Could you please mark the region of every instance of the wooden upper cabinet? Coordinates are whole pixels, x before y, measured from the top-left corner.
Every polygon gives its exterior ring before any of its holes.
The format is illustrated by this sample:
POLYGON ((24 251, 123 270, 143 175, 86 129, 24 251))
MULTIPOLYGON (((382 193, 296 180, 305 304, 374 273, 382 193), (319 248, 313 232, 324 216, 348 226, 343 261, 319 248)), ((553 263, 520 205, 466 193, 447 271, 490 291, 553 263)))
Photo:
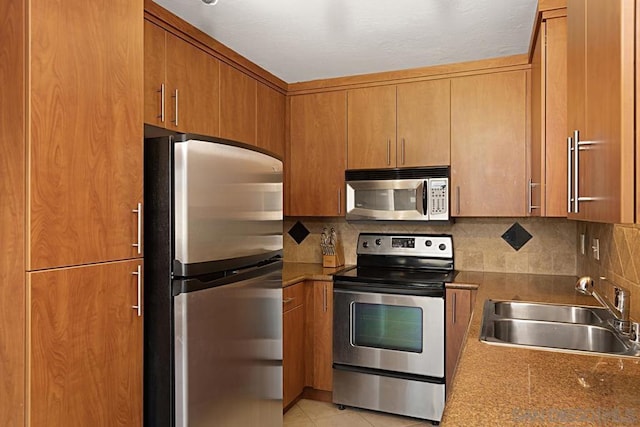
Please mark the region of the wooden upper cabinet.
POLYGON ((219 135, 218 117, 219 105, 219 61, 204 51, 172 34, 167 33, 167 85, 168 91, 165 95, 166 101, 165 111, 167 115, 166 121, 168 129, 213 136, 219 135))
POLYGON ((452 216, 526 216, 525 196, 526 180, 525 154, 527 133, 527 76, 524 70, 455 78, 451 80, 451 170, 452 216))
POLYGON ((150 124, 160 127, 165 127, 166 121, 166 36, 165 30, 154 24, 146 20, 144 22, 144 122, 150 124))
POLYGON ((625 223, 634 221, 634 53, 634 0, 613 1, 601 0, 567 0, 568 28, 568 134, 572 137, 575 151, 575 131, 578 131, 578 156, 572 155, 573 190, 571 196, 574 200, 573 212, 569 214, 570 218, 609 223, 625 223), (575 189, 576 169, 578 185, 575 189))
POLYGON ((219 136, 219 61, 204 51, 150 22, 144 20, 144 122, 171 130, 215 136, 219 136))
POLYGON ((396 155, 398 167, 440 166, 450 165, 450 80, 446 79, 397 85, 397 144, 396 155))
POLYGON ((257 133, 256 138, 257 146, 265 149, 279 156, 284 159, 285 153, 285 112, 286 100, 284 95, 269 87, 261 83, 257 83, 257 133))
POLYGON ((380 86, 376 87, 354 89, 348 91, 348 169, 356 169, 387 168, 396 166, 396 86, 380 86))
POLYGON ((346 164, 347 98, 345 91, 339 91, 295 96, 290 97, 290 165, 288 179, 290 194, 290 203, 289 216, 343 216, 345 211, 344 172, 346 164))
POLYGON ((251 77, 222 62, 220 68, 220 137, 249 144, 256 145, 256 110, 257 82, 251 77))
POLYGON ((432 166, 450 165, 450 79, 387 86, 355 89, 348 91, 348 169, 360 169, 432 166))
POLYGON ((532 104, 531 119, 532 123, 531 144, 531 180, 529 184, 528 213, 534 216, 566 217, 568 209, 567 190, 567 142, 566 135, 567 121, 566 117, 567 107, 567 17, 559 17, 544 19, 544 14, 534 49, 532 65, 532 104))
POLYGON ((29 299, 28 365, 30 369, 27 384, 29 392, 28 418, 31 426, 142 426, 142 398, 143 320, 131 306, 138 305, 138 281, 143 279, 135 274, 142 265, 142 260, 134 260, 28 273, 29 299))
POLYGON ((40 1, 30 9, 31 37, 29 64, 30 70, 30 131, 28 170, 28 270, 122 259, 141 256, 132 245, 138 241, 137 205, 142 202, 143 106, 143 12, 141 1, 116 0, 107 7, 103 3, 74 1, 72 6, 62 7, 54 3, 40 1), (71 27, 74 31, 60 31, 71 27))

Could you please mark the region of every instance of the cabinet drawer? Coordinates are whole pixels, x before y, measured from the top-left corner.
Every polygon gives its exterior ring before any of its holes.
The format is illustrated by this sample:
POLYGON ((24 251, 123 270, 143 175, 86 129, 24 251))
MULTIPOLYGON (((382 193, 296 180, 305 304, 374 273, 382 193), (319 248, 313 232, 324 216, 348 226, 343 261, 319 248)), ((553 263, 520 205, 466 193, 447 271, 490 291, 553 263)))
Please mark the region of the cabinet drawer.
POLYGON ((283 312, 286 312, 295 308, 303 304, 304 300, 304 283, 302 282, 297 284, 287 287, 283 289, 283 312))

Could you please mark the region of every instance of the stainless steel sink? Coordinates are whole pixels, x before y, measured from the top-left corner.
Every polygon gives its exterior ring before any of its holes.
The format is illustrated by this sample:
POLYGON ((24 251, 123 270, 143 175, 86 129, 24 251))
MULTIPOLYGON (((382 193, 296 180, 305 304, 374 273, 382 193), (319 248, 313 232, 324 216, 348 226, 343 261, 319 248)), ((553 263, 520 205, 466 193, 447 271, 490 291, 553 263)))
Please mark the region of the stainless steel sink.
POLYGON ((499 301, 494 303, 494 311, 496 315, 507 318, 516 319, 522 319, 585 324, 599 324, 613 316, 604 308, 561 305, 514 301, 499 301))
POLYGON ((517 301, 497 301, 487 300, 484 306, 480 339, 490 344, 530 347, 545 350, 549 350, 623 356, 640 357, 640 346, 613 328, 610 320, 614 318, 605 308, 523 302, 517 301))

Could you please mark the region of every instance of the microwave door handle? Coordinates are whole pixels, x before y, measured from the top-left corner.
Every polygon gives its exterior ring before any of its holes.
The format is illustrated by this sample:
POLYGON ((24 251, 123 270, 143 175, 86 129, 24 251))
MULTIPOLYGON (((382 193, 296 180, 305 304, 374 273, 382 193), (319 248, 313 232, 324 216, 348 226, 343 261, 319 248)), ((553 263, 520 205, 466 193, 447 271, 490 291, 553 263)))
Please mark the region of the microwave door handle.
POLYGON ((423 210, 423 215, 427 215, 428 204, 427 203, 427 196, 428 190, 427 192, 428 185, 428 181, 426 180, 424 181, 423 182, 422 194, 423 210))

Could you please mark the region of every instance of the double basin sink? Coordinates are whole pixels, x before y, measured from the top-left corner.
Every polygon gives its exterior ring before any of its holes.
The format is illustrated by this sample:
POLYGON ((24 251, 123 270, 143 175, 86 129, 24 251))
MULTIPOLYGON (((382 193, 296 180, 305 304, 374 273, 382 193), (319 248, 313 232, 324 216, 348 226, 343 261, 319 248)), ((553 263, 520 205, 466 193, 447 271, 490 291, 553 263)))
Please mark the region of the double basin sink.
POLYGON ((640 357, 640 347, 611 326, 615 318, 607 308, 550 304, 515 301, 499 301, 487 300, 484 305, 480 339, 490 344, 531 347, 546 350, 622 356, 640 357))

